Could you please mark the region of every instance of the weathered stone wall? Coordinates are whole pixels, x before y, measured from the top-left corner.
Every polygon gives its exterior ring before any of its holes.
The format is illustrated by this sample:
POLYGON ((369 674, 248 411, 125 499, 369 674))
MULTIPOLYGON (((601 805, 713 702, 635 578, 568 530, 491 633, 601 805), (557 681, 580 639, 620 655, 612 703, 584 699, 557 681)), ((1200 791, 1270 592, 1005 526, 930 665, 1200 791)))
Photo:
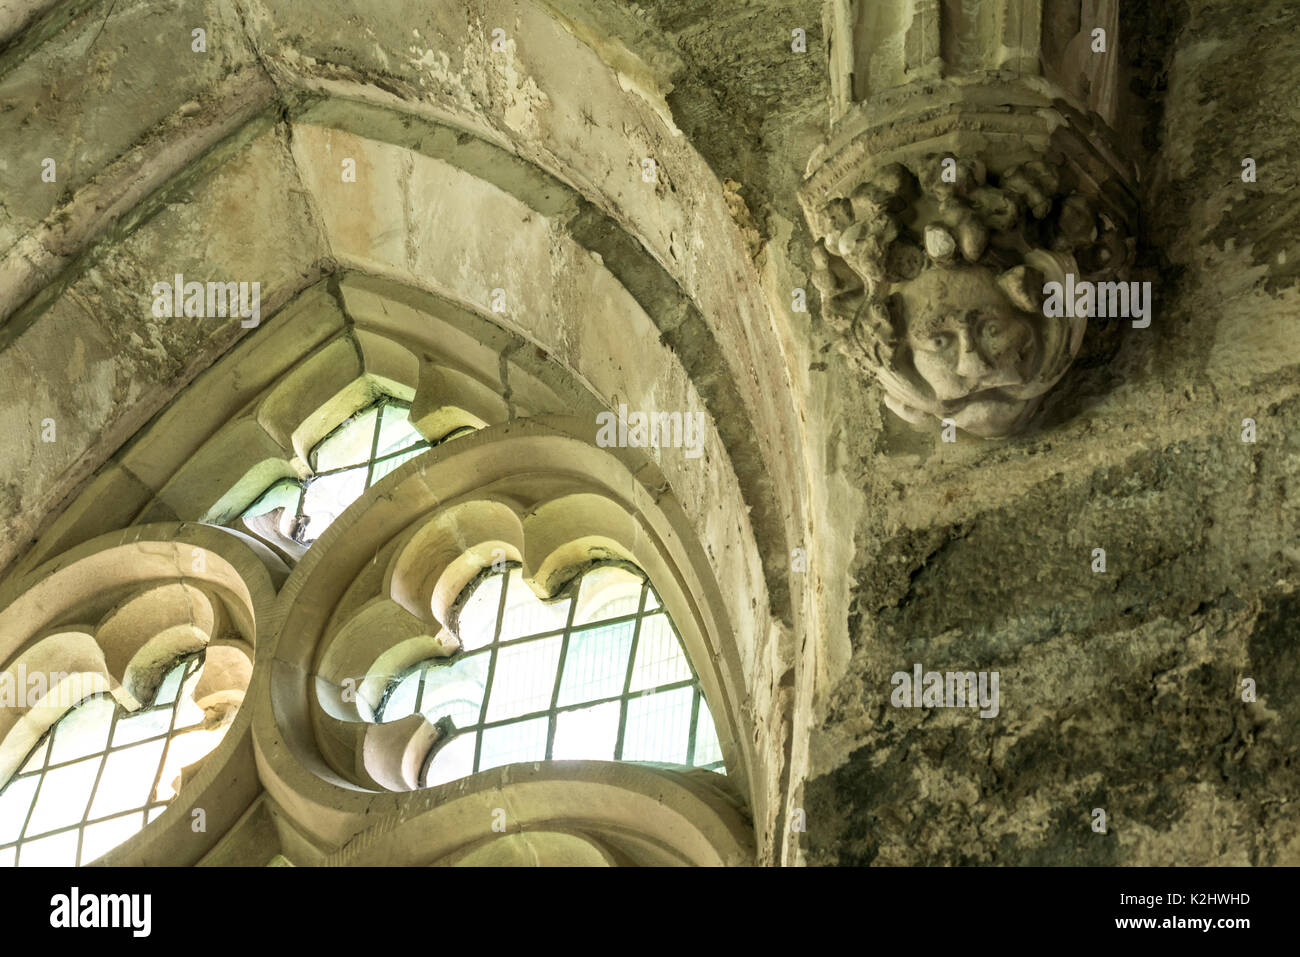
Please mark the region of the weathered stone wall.
POLYGON ((801 852, 810 864, 1300 864, 1299 596, 1300 352, 1295 199, 1300 174, 1296 79, 1300 72, 1300 9, 1288 2, 1249 4, 1176 0, 1126 10, 1120 45, 1127 74, 1119 124, 1139 165, 1143 228, 1136 278, 1153 281, 1156 313, 1150 329, 1121 329, 1115 352, 1077 365, 1038 430, 1013 441, 941 443, 939 433, 908 436, 868 408, 848 427, 829 467, 834 481, 856 487, 856 541, 848 622, 853 654, 818 711, 803 802, 808 821, 801 852), (1001 706, 998 716, 982 720, 972 709, 893 708, 891 676, 920 662, 926 670, 999 671, 1001 706), (1242 160, 1258 163, 1258 182, 1242 182, 1242 160), (1105 548, 1105 573, 1093 572, 1093 548, 1105 548), (1257 423, 1256 442, 1242 441, 1245 417, 1257 423), (1243 678, 1255 681, 1257 701, 1243 701, 1243 678), (1107 812, 1106 834, 1093 829, 1095 808, 1107 812))

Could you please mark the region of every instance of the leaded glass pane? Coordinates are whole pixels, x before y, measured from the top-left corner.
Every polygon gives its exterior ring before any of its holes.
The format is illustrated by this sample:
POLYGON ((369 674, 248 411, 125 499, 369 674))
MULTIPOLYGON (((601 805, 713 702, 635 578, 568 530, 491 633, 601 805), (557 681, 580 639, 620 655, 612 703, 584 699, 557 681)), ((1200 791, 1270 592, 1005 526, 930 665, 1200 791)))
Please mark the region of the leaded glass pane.
POLYGON ((77 762, 46 771, 28 822, 28 831, 38 834, 56 830, 80 822, 87 803, 93 792, 101 762, 98 758, 87 758, 77 762))
POLYGON ((406 717, 415 712, 420 684, 420 672, 413 670, 392 687, 382 709, 382 719, 386 722, 394 721, 406 717))
POLYGON ((264 514, 278 508, 284 508, 289 515, 297 514, 299 500, 303 491, 297 481, 283 480, 273 485, 242 513, 247 517, 253 517, 264 514))
POLYGON ((45 764, 45 756, 48 750, 50 739, 47 734, 30 755, 20 769, 20 773, 26 773, 33 770, 37 770, 45 764))
POLYGON ((303 511, 309 520, 305 534, 308 540, 316 540, 350 504, 362 495, 366 487, 367 470, 365 466, 318 477, 308 485, 304 494, 303 511))
POLYGON ((424 673, 425 682, 419 710, 434 722, 448 716, 458 729, 471 727, 479 723, 490 660, 490 654, 481 653, 459 660, 449 667, 429 667, 424 673))
POLYGON ((81 852, 84 860, 92 861, 121 844, 144 827, 144 811, 133 811, 123 815, 86 826, 83 832, 81 852))
POLYGON ((697 766, 708 766, 722 762, 723 756, 711 713, 701 699, 697 721, 697 728, 695 736, 695 749, 693 764, 697 766))
POLYGON ((516 568, 509 571, 505 612, 502 617, 499 640, 505 642, 522 636, 542 634, 563 629, 568 619, 568 599, 543 604, 523 580, 521 570, 516 568))
POLYGON ((115 748, 165 734, 170 725, 173 710, 168 707, 154 707, 119 719, 114 729, 112 742, 115 748))
POLYGON ((423 438, 411 425, 408 419, 409 407, 389 403, 384 408, 375 455, 376 459, 424 442, 423 438))
POLYGON ((51 836, 30 841, 21 846, 21 864, 25 866, 62 867, 74 866, 78 863, 77 856, 79 841, 79 836, 76 830, 68 830, 51 836))
POLYGON ((498 650, 486 721, 498 721, 534 712, 547 710, 550 706, 562 641, 560 635, 506 646, 498 650))
POLYGON ((83 756, 103 750, 111 727, 115 705, 113 699, 106 697, 96 697, 71 710, 56 728, 50 753, 49 764, 54 765, 61 764, 83 756))
POLYGON ((154 700, 154 705, 158 706, 170 704, 174 702, 179 691, 185 674, 185 668, 178 665, 170 670, 160 684, 154 700))
POLYGON ((424 447, 420 446, 398 454, 390 456, 374 463, 370 480, 371 485, 375 484, 406 462, 416 457, 424 451, 424 447))
POLYGON ((503 575, 496 574, 482 581, 463 604, 457 618, 457 635, 463 647, 468 651, 484 647, 494 642, 501 590, 505 580, 503 575))
POLYGON ((322 473, 350 466, 363 465, 371 458, 378 408, 371 408, 357 416, 329 435, 316 446, 311 456, 313 471, 322 473))
POLYGON ((439 750, 434 755, 425 779, 425 786, 433 786, 462 778, 473 773, 476 747, 478 739, 478 734, 464 734, 455 737, 439 750))
POLYGON ((92 695, 72 708, 52 726, 0 793, 0 862, 28 866, 38 864, 68 866, 91 861, 112 849, 162 813, 178 782, 181 769, 198 761, 217 745, 228 727, 202 728, 205 714, 191 699, 202 672, 201 654, 180 661, 166 674, 153 703, 134 713, 125 712, 110 695, 92 695))
POLYGON ((612 760, 615 756, 621 712, 621 702, 613 701, 591 707, 562 712, 557 715, 557 725, 552 757, 556 759, 612 760))
POLYGON ((487 729, 483 732, 479 765, 482 770, 517 762, 545 760, 549 725, 549 718, 541 717, 487 729))
POLYGON ((40 779, 39 774, 18 778, 6 787, 0 795, 0 844, 7 844, 17 840, 21 833, 40 779))
POLYGON ((716 730, 677 631, 643 575, 622 565, 596 565, 568 586, 562 599, 545 604, 529 589, 518 566, 480 576, 462 599, 455 625, 463 649, 448 659, 431 659, 395 680, 379 720, 392 720, 398 711, 420 710, 431 723, 450 717, 456 733, 430 757, 423 781, 427 787, 514 761, 563 760, 634 760, 694 765, 725 772, 716 730))
POLYGON ((642 578, 619 566, 606 565, 594 567, 583 576, 579 587, 578 604, 574 619, 575 625, 587 624, 637 613, 644 582, 642 578))
POLYGON ((104 779, 91 807, 90 816, 95 819, 106 817, 148 803, 167 741, 159 740, 134 745, 112 753, 104 764, 104 779))
POLYGON ((282 479, 272 485, 243 512, 244 517, 256 517, 277 508, 285 509, 280 524, 280 532, 304 544, 311 544, 368 488, 431 446, 409 423, 409 405, 393 401, 383 401, 354 416, 317 444, 308 456, 313 474, 300 481, 282 479))
POLYGON ((690 665, 665 614, 660 613, 648 615, 642 619, 630 689, 637 692, 690 679, 691 675, 690 665))
POLYGON ((644 694, 633 698, 628 702, 626 730, 623 751, 623 759, 678 764, 686 764, 694 689, 686 688, 644 694))
POLYGON ((626 679, 628 659, 636 623, 632 620, 619 623, 575 630, 571 633, 560 690, 559 705, 568 705, 615 696, 622 693, 626 679))

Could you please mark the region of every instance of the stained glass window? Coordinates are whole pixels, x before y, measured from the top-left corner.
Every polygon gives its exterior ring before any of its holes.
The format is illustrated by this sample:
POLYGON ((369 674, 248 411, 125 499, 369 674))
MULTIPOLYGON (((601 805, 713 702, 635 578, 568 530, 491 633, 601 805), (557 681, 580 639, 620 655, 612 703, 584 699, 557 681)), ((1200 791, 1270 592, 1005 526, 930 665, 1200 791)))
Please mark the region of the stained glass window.
POLYGON ((80 701, 51 727, 0 792, 0 866, 72 866, 91 862, 125 841, 162 813, 180 786, 181 770, 209 754, 224 736, 228 723, 205 727, 205 713, 192 698, 202 673, 203 653, 182 658, 167 672, 150 704, 134 712, 125 711, 109 694, 97 694, 80 701))
MULTIPOLYGON (((409 405, 386 398, 359 412, 343 423, 316 445, 310 455, 311 476, 304 480, 282 479, 269 487, 242 514, 252 518, 283 507, 280 533, 305 545, 315 541, 334 520, 369 487, 432 445, 409 423, 409 405)), ((448 439, 472 430, 459 429, 439 441, 448 439)))
POLYGON ((444 733, 427 760, 421 783, 428 787, 511 762, 572 759, 626 760, 691 765, 725 773, 721 750, 709 709, 678 633, 652 585, 640 571, 608 563, 591 568, 557 600, 544 603, 526 586, 519 567, 483 573, 462 598, 454 628, 463 646, 452 658, 421 661, 391 682, 375 716, 383 723, 421 712, 444 733))

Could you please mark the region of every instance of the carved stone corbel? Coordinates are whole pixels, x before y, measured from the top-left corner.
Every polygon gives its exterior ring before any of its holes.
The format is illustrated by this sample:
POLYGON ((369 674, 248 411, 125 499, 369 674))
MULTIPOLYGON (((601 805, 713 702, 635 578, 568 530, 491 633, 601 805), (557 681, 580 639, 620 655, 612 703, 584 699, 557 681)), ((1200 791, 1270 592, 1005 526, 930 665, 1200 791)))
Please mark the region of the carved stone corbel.
POLYGON ((822 312, 851 363, 883 385, 886 406, 914 426, 944 418, 986 439, 1010 435, 1024 428, 1046 393, 1059 383, 1083 345, 1087 318, 1043 315, 1044 288, 1048 282, 1119 280, 1130 261, 1135 210, 1130 169, 1119 154, 1106 119, 1114 110, 1114 0, 994 0, 978 5, 897 0, 867 5, 837 2, 845 23, 853 52, 852 75, 831 86, 849 101, 833 126, 831 138, 814 156, 800 197, 815 240, 813 280, 821 295, 822 312), (952 10, 976 7, 981 15, 954 16, 952 10), (1099 49, 1081 60, 1081 42, 1099 49))

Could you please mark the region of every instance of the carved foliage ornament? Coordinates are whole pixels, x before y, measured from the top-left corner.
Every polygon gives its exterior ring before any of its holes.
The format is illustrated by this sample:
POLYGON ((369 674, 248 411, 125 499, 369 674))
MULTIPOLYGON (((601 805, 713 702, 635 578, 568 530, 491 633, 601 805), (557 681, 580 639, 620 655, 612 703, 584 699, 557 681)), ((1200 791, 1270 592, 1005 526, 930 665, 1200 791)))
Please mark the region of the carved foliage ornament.
POLYGON ((1079 190, 1062 164, 1031 160, 993 174, 980 162, 931 153, 916 160, 882 165, 806 213, 819 243, 814 251, 814 282, 821 295, 823 312, 850 361, 883 384, 886 405, 908 422, 918 426, 933 418, 952 419, 958 427, 986 439, 1013 434, 1024 426, 1045 394, 1062 378, 1083 344, 1084 317, 1045 318, 1042 307, 1044 283, 1065 281, 1065 274, 1101 281, 1116 275, 1129 259, 1130 242, 1121 226, 1092 197, 1079 190))

